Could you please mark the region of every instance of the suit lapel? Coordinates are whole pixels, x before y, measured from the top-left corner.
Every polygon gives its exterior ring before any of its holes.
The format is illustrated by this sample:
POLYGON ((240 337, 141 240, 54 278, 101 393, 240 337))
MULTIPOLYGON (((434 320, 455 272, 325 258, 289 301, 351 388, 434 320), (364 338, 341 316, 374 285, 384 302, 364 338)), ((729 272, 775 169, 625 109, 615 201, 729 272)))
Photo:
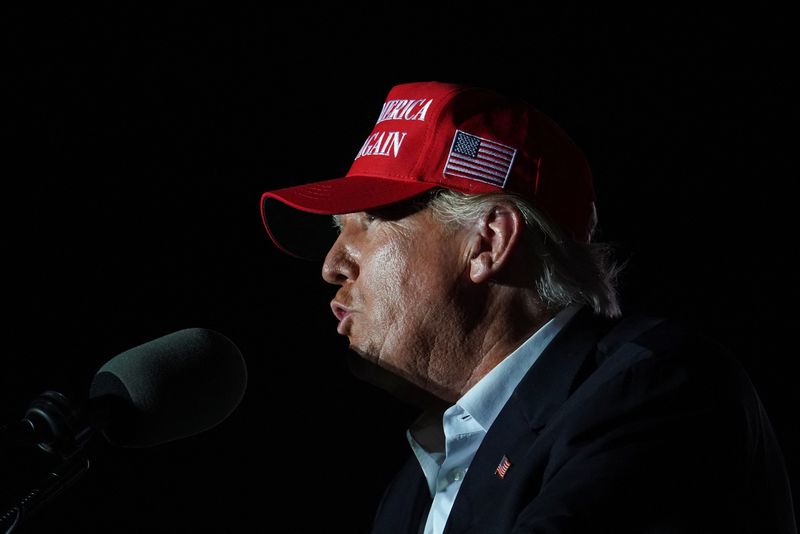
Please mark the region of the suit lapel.
POLYGON ((432 501, 426 479, 415 457, 411 455, 389 486, 377 511, 372 531, 376 534, 402 534, 417 533, 421 524, 424 525, 432 501))
POLYGON ((594 364, 593 357, 597 343, 615 322, 594 316, 591 310, 584 306, 548 346, 524 377, 490 428, 472 462, 454 503, 444 534, 460 532, 477 522, 487 513, 498 509, 513 481, 515 462, 525 457, 547 422, 585 377, 594 364), (512 463, 504 477, 497 476, 495 472, 505 456, 512 463))

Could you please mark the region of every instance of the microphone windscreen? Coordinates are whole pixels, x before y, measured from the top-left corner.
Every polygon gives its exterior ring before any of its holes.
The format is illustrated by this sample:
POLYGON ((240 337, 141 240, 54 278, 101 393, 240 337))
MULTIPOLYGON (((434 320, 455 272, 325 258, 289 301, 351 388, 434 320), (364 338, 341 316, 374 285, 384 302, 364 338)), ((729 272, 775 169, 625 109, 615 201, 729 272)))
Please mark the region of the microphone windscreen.
POLYGON ((113 444, 128 447, 148 447, 194 435, 214 427, 221 422, 237 407, 245 392, 247 380, 247 372, 244 360, 237 346, 225 336, 215 331, 201 328, 191 328, 175 332, 130 349, 114 357, 99 369, 91 383, 90 399, 109 399, 116 407, 104 430, 105 437, 113 444))

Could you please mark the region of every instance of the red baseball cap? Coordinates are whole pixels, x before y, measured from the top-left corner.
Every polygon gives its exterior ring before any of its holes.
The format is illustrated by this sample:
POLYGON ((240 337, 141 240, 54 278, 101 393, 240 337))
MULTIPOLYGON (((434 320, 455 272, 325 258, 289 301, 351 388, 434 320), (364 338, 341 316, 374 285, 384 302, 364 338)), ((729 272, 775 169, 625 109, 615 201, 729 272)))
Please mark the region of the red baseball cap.
POLYGON ((350 169, 344 177, 268 191, 261 198, 262 220, 272 240, 281 250, 299 257, 319 256, 310 252, 312 243, 321 238, 319 231, 334 230, 330 215, 370 210, 412 198, 435 188, 444 188, 470 194, 508 191, 519 194, 548 216, 576 241, 589 242, 595 223, 595 197, 590 168, 582 152, 555 122, 522 100, 506 97, 488 89, 435 82, 399 84, 390 90, 374 128, 358 151, 350 169), (307 217, 282 225, 280 221, 296 210, 304 213, 328 216, 328 225, 321 225, 307 217))

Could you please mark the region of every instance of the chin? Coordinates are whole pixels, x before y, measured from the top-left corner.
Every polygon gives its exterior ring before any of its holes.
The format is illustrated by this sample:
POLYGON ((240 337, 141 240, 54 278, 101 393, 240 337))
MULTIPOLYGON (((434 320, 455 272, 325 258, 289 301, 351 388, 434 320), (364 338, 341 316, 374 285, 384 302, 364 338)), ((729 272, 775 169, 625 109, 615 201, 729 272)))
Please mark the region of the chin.
POLYGON ((376 355, 372 355, 368 350, 363 349, 351 341, 349 347, 349 349, 355 353, 363 359, 373 363, 378 363, 379 359, 376 355))
POLYGON ((395 365, 378 351, 376 350, 370 350, 370 346, 358 345, 351 343, 349 348, 361 358, 373 365, 404 379, 408 379, 407 374, 400 368, 395 365))

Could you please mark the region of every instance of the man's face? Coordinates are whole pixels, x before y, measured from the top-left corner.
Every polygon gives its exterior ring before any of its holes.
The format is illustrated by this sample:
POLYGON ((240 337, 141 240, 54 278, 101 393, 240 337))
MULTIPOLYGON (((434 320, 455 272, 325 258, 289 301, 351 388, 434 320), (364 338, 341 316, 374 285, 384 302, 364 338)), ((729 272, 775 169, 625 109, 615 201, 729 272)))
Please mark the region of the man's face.
POLYGON ((468 281, 468 262, 465 232, 447 228, 433 218, 428 207, 420 210, 361 212, 337 217, 342 232, 328 253, 323 266, 323 277, 327 282, 341 286, 330 306, 339 321, 337 332, 348 337, 351 348, 363 357, 432 392, 459 387, 449 383, 458 373, 453 367, 462 328, 468 322, 465 316, 468 281))

